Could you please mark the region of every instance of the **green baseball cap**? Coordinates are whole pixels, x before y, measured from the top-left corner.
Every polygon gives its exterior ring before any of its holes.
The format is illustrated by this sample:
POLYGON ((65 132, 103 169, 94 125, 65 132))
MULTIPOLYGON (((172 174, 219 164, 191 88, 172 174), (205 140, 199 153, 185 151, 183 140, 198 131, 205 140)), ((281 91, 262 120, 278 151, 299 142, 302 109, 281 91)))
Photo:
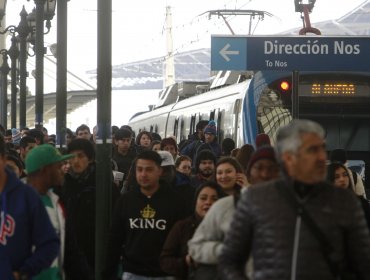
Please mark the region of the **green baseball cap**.
POLYGON ((41 169, 41 168, 46 166, 52 164, 71 158, 75 155, 69 154, 63 155, 55 148, 49 144, 43 144, 38 146, 37 146, 30 151, 27 155, 25 161, 26 170, 27 174, 30 174, 41 169))

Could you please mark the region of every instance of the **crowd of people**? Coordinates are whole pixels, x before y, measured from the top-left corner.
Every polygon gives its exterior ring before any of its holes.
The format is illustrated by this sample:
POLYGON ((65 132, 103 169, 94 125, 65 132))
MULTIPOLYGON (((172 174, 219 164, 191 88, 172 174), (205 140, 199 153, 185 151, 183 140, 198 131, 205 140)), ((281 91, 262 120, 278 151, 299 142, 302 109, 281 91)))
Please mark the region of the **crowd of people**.
POLYGON ((112 189, 112 219, 102 272, 95 269, 95 234, 96 200, 95 129, 91 130, 87 125, 81 125, 73 132, 67 128, 66 135, 67 148, 62 151, 55 148, 55 137, 49 136, 46 129, 0 130, 0 279, 19 280, 29 279, 54 280, 95 279, 98 272, 100 279, 114 280, 231 279, 370 279, 370 208, 362 178, 348 167, 346 151, 338 149, 327 155, 323 129, 319 124, 306 120, 295 120, 285 127, 280 128, 273 142, 266 134, 258 134, 254 143, 236 147, 234 141, 228 137, 219 144, 216 122, 202 120, 196 126, 196 132, 185 141, 177 143, 174 137, 161 138, 159 134, 141 131, 136 137, 130 126, 112 127, 112 181, 105 186, 112 189))

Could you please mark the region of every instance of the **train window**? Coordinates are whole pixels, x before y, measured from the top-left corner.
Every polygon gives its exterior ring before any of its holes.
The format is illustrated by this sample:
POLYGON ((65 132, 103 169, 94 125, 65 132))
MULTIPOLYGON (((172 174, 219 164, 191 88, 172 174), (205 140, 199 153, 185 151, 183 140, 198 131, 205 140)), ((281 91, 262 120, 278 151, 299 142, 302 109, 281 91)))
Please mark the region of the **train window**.
POLYGON ((153 125, 150 126, 150 131, 148 132, 153 132, 153 125))
POLYGON ((215 118, 215 110, 214 110, 210 112, 210 116, 209 120, 214 120, 215 118))
POLYGON ((196 115, 192 115, 191 117, 190 124, 190 128, 189 135, 193 134, 195 132, 196 120, 196 115))
POLYGON ((179 118, 176 118, 174 125, 173 135, 176 137, 177 137, 177 132, 178 126, 179 118))
POLYGON ((180 141, 186 139, 186 136, 184 132, 185 132, 184 129, 185 125, 184 124, 184 119, 181 119, 180 128, 179 133, 180 141))
POLYGON ((221 128, 223 127, 222 120, 223 122, 222 116, 222 112, 220 111, 218 112, 217 121, 217 137, 220 143, 221 143, 224 138, 224 132, 221 128))
POLYGON ((155 125, 155 127, 154 132, 157 133, 158 133, 158 125, 155 125))

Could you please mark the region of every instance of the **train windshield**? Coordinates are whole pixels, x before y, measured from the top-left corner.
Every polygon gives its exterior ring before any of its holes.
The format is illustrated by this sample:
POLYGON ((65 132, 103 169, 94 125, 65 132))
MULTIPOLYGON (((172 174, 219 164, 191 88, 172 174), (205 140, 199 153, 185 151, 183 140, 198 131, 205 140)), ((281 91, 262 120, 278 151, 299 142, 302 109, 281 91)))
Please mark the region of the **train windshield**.
MULTIPOLYGON (((298 114, 299 118, 310 119, 318 122, 325 128, 326 134, 327 147, 328 151, 339 148, 347 150, 349 157, 353 160, 360 160, 370 163, 370 73, 326 73, 325 72, 312 74, 300 74, 299 81, 298 97, 299 103, 298 114)), ((258 133, 267 133, 274 139, 278 128, 292 120, 292 96, 291 75, 286 75, 267 83, 261 92, 257 107, 258 133)), ((355 166, 364 166, 364 164, 355 166)), ((363 167, 361 171, 363 174, 363 167)))

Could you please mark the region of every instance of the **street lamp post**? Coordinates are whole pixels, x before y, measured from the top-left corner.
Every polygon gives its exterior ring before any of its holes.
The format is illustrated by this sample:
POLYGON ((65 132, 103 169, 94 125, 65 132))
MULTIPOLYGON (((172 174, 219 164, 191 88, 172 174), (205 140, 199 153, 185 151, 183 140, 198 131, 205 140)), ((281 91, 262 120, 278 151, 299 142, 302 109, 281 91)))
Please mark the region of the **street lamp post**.
POLYGON ((7 0, 0 0, 0 25, 1 27, 1 22, 3 18, 5 15, 7 0))
POLYGON ((10 70, 8 63, 7 53, 7 49, 2 49, 1 51, 0 49, 0 54, 2 54, 2 58, 3 60, 2 64, 0 68, 0 104, 1 102, 0 110, 1 108, 0 117, 0 124, 5 128, 7 128, 7 106, 8 102, 7 95, 7 76, 10 70))
POLYGON ((58 0, 57 17, 57 46, 56 50, 57 66, 56 74, 57 78, 56 85, 56 135, 57 145, 61 147, 65 146, 65 133, 67 125, 67 0, 58 0))
POLYGON ((44 20, 47 20, 46 25, 48 33, 51 26, 50 22, 54 15, 55 14, 56 0, 34 0, 36 7, 36 18, 35 39, 36 69, 35 74, 36 78, 35 95, 35 127, 41 129, 43 125, 43 109, 44 81, 44 56, 45 52, 44 43, 44 20))
POLYGON ((35 50, 36 58, 35 67, 36 65, 35 74, 35 80, 36 78, 35 87, 35 128, 41 129, 43 125, 43 105, 44 83, 44 78, 43 74, 44 68, 44 13, 44 7, 46 0, 35 0, 36 8, 36 17, 35 40, 35 50))
POLYGON ((14 33, 11 39, 11 46, 8 51, 8 54, 11 60, 11 125, 12 129, 17 127, 16 123, 17 119, 17 90, 18 92, 17 83, 17 61, 19 54, 19 50, 17 44, 17 39, 14 33))
POLYGON ((32 30, 27 21, 27 17, 28 15, 26 11, 24 5, 20 14, 21 20, 17 28, 17 30, 19 41, 19 51, 20 49, 19 58, 19 127, 21 128, 26 127, 26 108, 27 86, 27 38, 29 34, 32 30))

